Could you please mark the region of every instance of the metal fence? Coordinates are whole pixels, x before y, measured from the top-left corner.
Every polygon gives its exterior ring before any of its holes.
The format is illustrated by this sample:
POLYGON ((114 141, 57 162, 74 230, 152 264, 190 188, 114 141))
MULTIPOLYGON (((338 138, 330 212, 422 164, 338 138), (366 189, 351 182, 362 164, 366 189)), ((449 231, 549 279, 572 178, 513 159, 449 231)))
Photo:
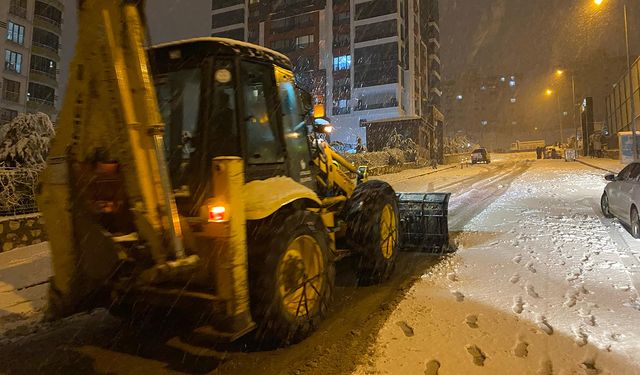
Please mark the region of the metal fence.
POLYGON ((23 168, 0 168, 0 217, 27 214, 38 212, 36 201, 36 190, 39 172, 37 169, 23 168))

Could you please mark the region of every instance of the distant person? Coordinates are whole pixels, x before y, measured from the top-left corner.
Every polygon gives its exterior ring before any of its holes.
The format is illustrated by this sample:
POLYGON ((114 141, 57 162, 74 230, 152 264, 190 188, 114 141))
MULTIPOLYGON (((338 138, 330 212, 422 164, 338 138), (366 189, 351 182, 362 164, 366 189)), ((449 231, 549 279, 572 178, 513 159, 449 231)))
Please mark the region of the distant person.
POLYGON ((355 150, 356 150, 356 153, 360 153, 364 152, 364 147, 362 143, 362 140, 360 136, 357 137, 357 142, 355 150))
POLYGON ((537 159, 542 159, 542 152, 543 152, 541 147, 537 146, 539 147, 536 147, 536 153, 537 159))

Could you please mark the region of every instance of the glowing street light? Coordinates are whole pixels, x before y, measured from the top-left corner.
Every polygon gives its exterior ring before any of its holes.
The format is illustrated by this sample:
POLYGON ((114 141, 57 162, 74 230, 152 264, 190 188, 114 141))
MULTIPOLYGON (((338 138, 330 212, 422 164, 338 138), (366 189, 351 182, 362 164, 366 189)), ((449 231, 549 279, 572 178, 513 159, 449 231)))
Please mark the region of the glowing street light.
POLYGON ((560 69, 558 69, 557 71, 556 69, 556 73, 559 77, 560 76, 564 75, 565 71, 560 69))
POLYGON ((553 90, 549 89, 548 88, 545 92, 545 93, 547 96, 551 96, 553 94, 553 90))
POLYGON ((602 4, 603 2, 603 0, 594 0, 594 3, 598 6, 602 4))

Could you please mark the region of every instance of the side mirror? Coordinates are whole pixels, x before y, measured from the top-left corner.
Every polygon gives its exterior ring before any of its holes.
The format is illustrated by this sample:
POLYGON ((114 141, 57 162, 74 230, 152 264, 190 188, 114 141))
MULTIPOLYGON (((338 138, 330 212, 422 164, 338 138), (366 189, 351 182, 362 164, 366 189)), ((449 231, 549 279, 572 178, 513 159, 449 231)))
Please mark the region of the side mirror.
POLYGON ((606 181, 616 181, 616 175, 612 174, 614 173, 609 173, 604 176, 604 177, 606 181))

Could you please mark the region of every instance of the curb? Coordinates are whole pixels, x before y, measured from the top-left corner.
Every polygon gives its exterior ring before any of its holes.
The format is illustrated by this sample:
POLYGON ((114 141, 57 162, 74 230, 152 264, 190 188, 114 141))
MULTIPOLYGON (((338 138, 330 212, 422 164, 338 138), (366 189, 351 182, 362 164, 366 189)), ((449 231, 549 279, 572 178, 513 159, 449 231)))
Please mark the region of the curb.
POLYGON ((414 176, 412 176, 405 179, 407 180, 413 179, 429 175, 434 174, 439 172, 448 170, 456 168, 458 168, 458 165, 453 165, 451 166, 446 167, 442 168, 439 168, 436 170, 414 176))
POLYGON ((584 165, 597 169, 607 172, 615 174, 619 173, 596 165, 588 163, 579 159, 574 160, 584 165))

